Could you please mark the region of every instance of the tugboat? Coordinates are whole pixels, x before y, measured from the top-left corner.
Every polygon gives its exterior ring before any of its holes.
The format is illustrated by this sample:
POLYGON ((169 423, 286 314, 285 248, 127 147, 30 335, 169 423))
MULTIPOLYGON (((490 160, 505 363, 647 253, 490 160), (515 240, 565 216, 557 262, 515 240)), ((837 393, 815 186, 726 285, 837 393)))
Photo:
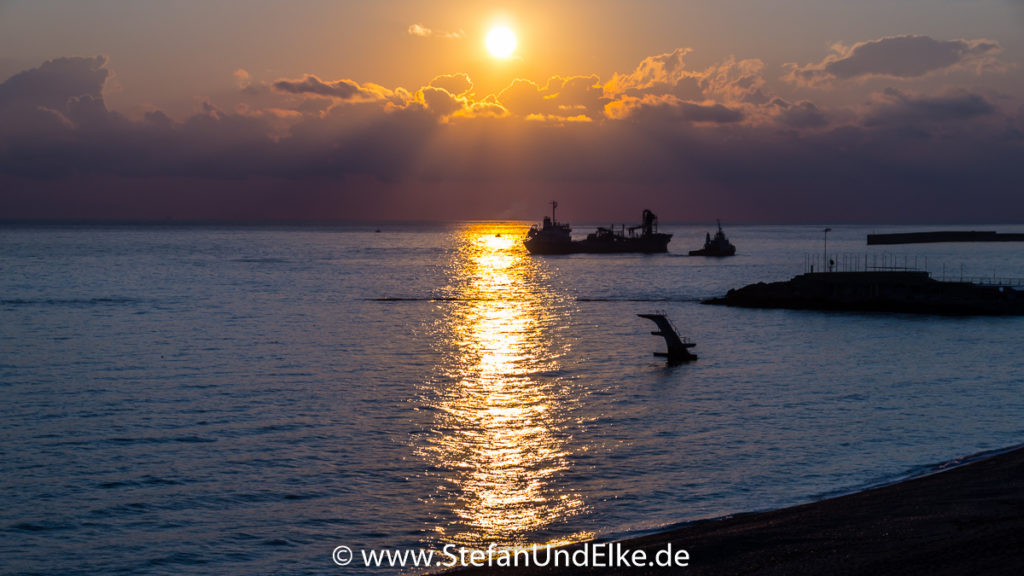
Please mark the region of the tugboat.
POLYGON ((620 232, 610 228, 601 227, 581 240, 572 240, 570 224, 558 222, 555 216, 557 202, 553 201, 551 218, 545 216, 540 227, 533 225, 524 240, 524 245, 531 254, 548 255, 582 253, 660 253, 667 252, 667 246, 673 235, 657 232, 657 217, 648 209, 642 211, 642 224, 627 228, 623 225, 620 232))
POLYGON ((713 239, 708 232, 703 249, 689 251, 689 256, 701 256, 722 257, 735 255, 736 249, 729 241, 723 232, 720 221, 717 221, 718 229, 713 239))

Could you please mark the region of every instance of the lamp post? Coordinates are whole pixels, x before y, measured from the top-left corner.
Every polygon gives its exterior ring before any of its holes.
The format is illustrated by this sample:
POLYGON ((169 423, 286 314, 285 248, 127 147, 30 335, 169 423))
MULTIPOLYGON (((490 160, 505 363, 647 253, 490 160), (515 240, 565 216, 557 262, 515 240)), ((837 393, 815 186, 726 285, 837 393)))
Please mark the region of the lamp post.
POLYGON ((831 271, 831 267, 828 266, 827 247, 827 237, 828 233, 833 229, 830 228, 824 228, 824 249, 823 268, 827 271, 831 271))

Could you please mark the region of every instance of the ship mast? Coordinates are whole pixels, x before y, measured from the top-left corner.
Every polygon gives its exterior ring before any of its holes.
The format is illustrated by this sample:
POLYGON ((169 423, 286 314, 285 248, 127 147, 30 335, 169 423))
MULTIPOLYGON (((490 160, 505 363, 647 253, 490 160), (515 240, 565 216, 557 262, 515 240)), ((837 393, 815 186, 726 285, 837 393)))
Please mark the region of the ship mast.
POLYGON ((553 201, 551 202, 552 208, 552 221, 553 223, 557 222, 556 218, 555 217, 555 211, 558 205, 557 201, 553 201))

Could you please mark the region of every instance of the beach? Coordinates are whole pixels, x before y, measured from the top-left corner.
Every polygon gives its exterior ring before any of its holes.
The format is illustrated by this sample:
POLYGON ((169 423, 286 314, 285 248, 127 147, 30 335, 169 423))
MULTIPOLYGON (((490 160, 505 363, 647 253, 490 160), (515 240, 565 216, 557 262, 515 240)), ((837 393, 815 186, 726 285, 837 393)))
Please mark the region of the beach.
POLYGON ((775 575, 862 574, 924 575, 963 574, 983 575, 1024 573, 1024 448, 1018 447, 1003 453, 929 475, 844 496, 788 508, 697 522, 680 528, 620 542, 623 549, 644 550, 651 556, 671 545, 673 550, 685 549, 690 557, 686 567, 546 568, 472 568, 454 571, 461 575, 502 573, 531 574, 656 574, 676 573, 720 575, 743 574, 775 575))

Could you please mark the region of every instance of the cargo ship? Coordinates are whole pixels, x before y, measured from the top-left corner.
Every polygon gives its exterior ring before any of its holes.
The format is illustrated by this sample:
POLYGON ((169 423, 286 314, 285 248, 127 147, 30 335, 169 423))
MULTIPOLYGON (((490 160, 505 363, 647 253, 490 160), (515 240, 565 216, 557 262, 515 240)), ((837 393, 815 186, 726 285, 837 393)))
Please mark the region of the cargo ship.
POLYGON ((570 224, 558 222, 556 218, 557 202, 553 200, 551 217, 545 216, 540 226, 536 225, 532 226, 524 240, 524 245, 531 254, 546 255, 585 253, 665 253, 672 235, 658 232, 658 221, 656 215, 648 209, 643 210, 641 224, 627 228, 624 224, 618 231, 613 227, 598 227, 596 231, 587 235, 585 239, 573 240, 570 224))

